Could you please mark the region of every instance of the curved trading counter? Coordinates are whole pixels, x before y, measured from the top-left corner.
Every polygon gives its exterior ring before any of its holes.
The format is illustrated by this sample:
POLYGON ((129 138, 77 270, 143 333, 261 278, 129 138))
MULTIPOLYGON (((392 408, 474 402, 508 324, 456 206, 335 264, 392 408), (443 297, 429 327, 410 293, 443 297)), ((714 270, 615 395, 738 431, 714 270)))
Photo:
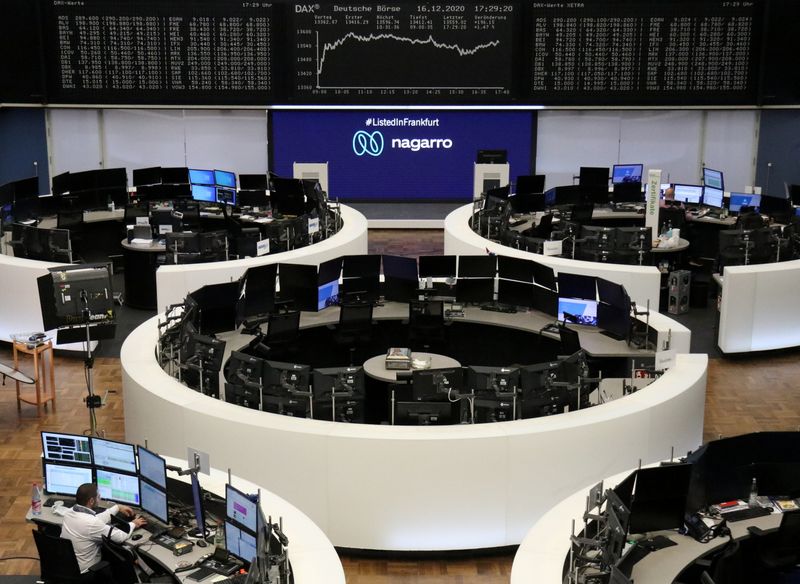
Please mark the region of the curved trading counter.
MULTIPOLYGON (((283 497, 306 513, 338 547, 384 550, 439 550, 491 548, 518 544, 531 525, 568 492, 574 492, 595 477, 605 476, 629 467, 640 459, 646 463, 664 458, 672 447, 683 452, 701 442, 707 365, 707 356, 679 354, 673 367, 651 385, 630 396, 595 407, 562 415, 500 423, 428 427, 409 427, 336 423, 276 415, 229 404, 191 390, 162 370, 156 359, 157 317, 138 327, 126 340, 121 351, 127 440, 145 440, 163 454, 182 456, 189 444, 283 497)), ((670 328, 682 333, 680 325, 659 314, 650 323, 665 339, 670 328)), ((679 352, 688 350, 689 333, 673 335, 673 347, 679 352)))
POLYGON ((725 267, 722 281, 718 337, 718 348, 725 353, 738 353, 786 348, 800 346, 800 310, 798 310, 797 291, 800 287, 800 259, 786 262, 725 267))
POLYGON ((169 305, 181 303, 187 294, 206 285, 232 281, 239 278, 248 268, 273 263, 286 262, 315 265, 340 256, 366 254, 368 250, 367 221, 363 215, 354 209, 341 205, 342 228, 334 235, 318 243, 298 249, 260 257, 222 262, 160 266, 156 273, 157 306, 163 311, 169 305))
POLYGON ((556 272, 565 271, 576 274, 595 276, 623 285, 633 301, 642 306, 647 306, 648 299, 652 311, 657 311, 659 304, 660 284, 661 274, 655 266, 639 266, 591 262, 551 256, 545 256, 515 249, 489 240, 474 232, 470 227, 469 222, 472 215, 472 204, 468 204, 451 212, 445 219, 444 253, 450 255, 465 255, 484 254, 488 251, 496 254, 533 260, 553 268, 556 272))

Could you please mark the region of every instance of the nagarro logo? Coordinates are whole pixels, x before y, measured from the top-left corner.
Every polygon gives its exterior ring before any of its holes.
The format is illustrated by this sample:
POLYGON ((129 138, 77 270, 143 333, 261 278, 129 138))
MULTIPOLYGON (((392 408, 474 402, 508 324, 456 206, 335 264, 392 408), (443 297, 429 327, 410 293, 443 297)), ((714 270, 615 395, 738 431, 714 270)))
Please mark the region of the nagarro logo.
POLYGON ((354 153, 358 156, 362 156, 366 154, 375 157, 382 155, 384 147, 384 138, 381 132, 377 130, 371 133, 363 130, 358 130, 353 136, 352 145, 354 153))

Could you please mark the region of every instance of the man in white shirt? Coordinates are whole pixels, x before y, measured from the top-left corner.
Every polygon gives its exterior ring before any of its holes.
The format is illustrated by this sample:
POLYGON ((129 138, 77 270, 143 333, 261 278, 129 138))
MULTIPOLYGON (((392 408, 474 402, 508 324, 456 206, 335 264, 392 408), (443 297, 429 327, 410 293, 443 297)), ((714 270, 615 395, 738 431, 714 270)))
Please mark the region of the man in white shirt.
POLYGON ((93 509, 98 503, 100 499, 97 485, 92 483, 85 483, 78 488, 76 494, 76 505, 64 515, 61 536, 72 541, 73 547, 81 572, 85 573, 92 566, 101 560, 102 540, 104 536, 108 535, 112 541, 119 543, 126 541, 135 529, 146 524, 146 519, 139 517, 134 517, 134 512, 130 507, 123 505, 115 505, 100 513, 96 513, 93 509), (119 512, 131 518, 129 533, 124 531, 109 524, 111 517, 119 512))

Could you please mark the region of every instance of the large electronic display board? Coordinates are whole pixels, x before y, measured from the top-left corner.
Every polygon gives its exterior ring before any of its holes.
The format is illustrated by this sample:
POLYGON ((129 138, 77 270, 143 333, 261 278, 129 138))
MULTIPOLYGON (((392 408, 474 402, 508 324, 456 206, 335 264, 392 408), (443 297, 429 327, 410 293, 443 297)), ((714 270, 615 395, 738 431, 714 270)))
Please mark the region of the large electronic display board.
POLYGON ((697 1, 605 0, 601 2, 532 2, 531 31, 526 49, 530 62, 528 98, 543 103, 578 104, 672 104, 755 103, 757 96, 757 71, 762 21, 761 2, 697 1))
POLYGON ((272 111, 272 169, 281 176, 291 176, 293 162, 329 162, 329 196, 345 200, 378 201, 449 200, 472 200, 474 163, 478 149, 506 149, 512 176, 530 174, 533 152, 532 139, 536 112, 501 111, 295 111, 272 111))
POLYGON ((174 1, 132 0, 83 0, 77 1, 45 0, 46 57, 50 102, 134 103, 266 103, 274 98, 274 4, 265 2, 231 2, 223 0, 186 0, 174 1))
POLYGON ((441 102, 504 102, 514 96, 517 33, 520 10, 513 2, 494 2, 445 3, 411 2, 293 4, 289 29, 292 33, 289 45, 293 48, 291 93, 298 100, 319 102, 389 102, 406 101, 436 103, 441 102))

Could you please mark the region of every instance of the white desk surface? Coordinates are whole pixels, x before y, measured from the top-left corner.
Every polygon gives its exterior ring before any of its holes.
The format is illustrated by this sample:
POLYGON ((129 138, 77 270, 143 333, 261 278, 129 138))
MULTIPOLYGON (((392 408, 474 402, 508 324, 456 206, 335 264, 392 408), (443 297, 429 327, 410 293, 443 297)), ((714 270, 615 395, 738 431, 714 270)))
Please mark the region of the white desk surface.
MULTIPOLYGON (((305 515, 283 499, 248 481, 232 475, 232 485, 245 493, 257 493, 260 488, 262 505, 266 516, 277 522, 282 517, 284 532, 289 540, 288 555, 296 584, 339 583, 344 584, 345 580, 343 568, 335 549, 321 530, 305 515)), ((171 551, 159 545, 149 543, 150 533, 143 529, 138 529, 143 538, 137 541, 127 540, 127 544, 142 548, 142 552, 148 554, 171 572, 185 562, 193 563, 205 555, 213 553, 213 545, 202 548, 195 545, 189 553, 181 556, 174 556, 171 551)), ((212 467, 210 475, 199 474, 200 484, 204 489, 224 498, 227 473, 212 467)), ((62 524, 62 518, 54 513, 51 507, 43 507, 42 515, 35 520, 51 524, 62 524)), ((166 457, 167 464, 185 468, 188 462, 176 458, 166 457)), ((195 570, 189 570, 174 575, 182 582, 194 582, 187 577, 195 570)), ((215 576, 203 581, 214 582, 224 577, 215 576)), ((176 479, 188 482, 188 477, 177 477, 169 470, 176 479)), ((26 520, 34 519, 29 509, 26 520)))
MULTIPOLYGON (((363 365, 364 373, 371 378, 390 383, 396 382, 398 371, 387 369, 385 365, 386 358, 386 354, 380 354, 365 361, 363 365)), ((452 368, 456 368, 461 366, 458 361, 449 357, 442 355, 424 352, 414 352, 411 359, 430 359, 430 367, 427 369, 452 368)), ((406 370, 409 372, 413 370, 406 370)))
POLYGON ((673 247, 653 247, 650 252, 658 254, 675 253, 680 252, 686 250, 690 246, 690 242, 683 238, 679 238, 678 245, 673 247))

